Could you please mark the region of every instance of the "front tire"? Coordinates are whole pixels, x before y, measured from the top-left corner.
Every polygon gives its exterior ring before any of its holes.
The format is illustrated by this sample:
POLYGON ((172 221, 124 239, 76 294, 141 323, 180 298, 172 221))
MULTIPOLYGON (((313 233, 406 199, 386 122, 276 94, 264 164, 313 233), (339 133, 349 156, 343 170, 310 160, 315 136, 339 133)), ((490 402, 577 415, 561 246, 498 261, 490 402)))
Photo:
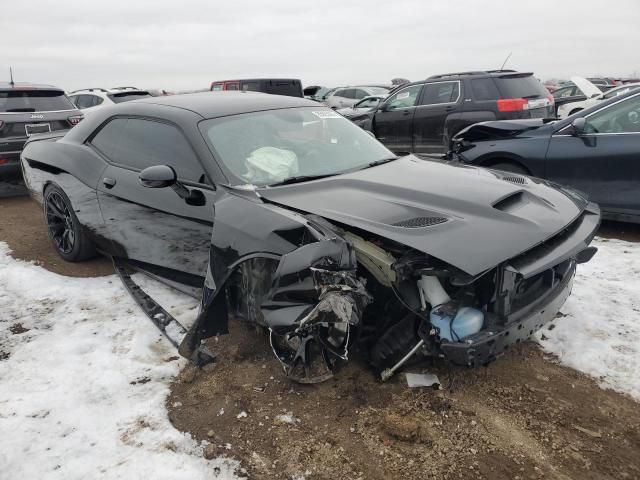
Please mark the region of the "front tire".
POLYGON ((57 253, 65 260, 71 262, 79 262, 94 257, 96 253, 95 246, 87 236, 75 213, 67 196, 60 188, 54 185, 45 188, 43 206, 48 235, 57 253))

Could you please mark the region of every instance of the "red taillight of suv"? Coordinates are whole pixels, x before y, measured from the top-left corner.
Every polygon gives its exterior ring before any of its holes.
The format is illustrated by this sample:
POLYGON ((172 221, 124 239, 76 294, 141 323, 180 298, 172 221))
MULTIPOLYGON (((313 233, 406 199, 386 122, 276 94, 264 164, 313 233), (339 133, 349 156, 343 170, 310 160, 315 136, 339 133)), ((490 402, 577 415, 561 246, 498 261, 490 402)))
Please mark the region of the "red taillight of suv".
POLYGON ((68 117, 68 120, 71 125, 74 126, 80 123, 84 117, 83 116, 83 115, 77 115, 79 116, 74 116, 68 117))
POLYGON ((554 105, 554 101, 553 96, 550 95, 544 98, 539 98, 530 100, 523 98, 497 99, 497 108, 499 112, 516 112, 545 107, 552 106, 554 105))
POLYGON ((524 98, 513 98, 509 99, 497 99, 497 108, 499 112, 511 112, 524 111, 528 105, 528 100, 524 98))

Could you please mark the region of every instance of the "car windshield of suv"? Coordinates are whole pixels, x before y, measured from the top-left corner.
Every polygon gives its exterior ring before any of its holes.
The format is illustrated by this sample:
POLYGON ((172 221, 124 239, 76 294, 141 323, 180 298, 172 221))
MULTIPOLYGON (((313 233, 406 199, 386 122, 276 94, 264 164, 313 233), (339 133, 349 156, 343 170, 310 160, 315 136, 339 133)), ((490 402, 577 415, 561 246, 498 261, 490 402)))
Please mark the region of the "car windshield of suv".
POLYGON ((257 112, 207 120, 200 123, 200 129, 218 161, 233 185, 251 184, 258 186, 266 186, 284 182, 309 179, 313 177, 329 176, 356 170, 396 158, 394 154, 364 130, 330 109, 319 107, 305 107, 257 112))
POLYGON ((150 93, 143 91, 136 91, 134 92, 127 92, 112 94, 108 94, 108 97, 115 103, 121 103, 125 102, 139 99, 144 98, 151 97, 150 93))
POLYGON ((522 76, 513 75, 515 76, 506 76, 496 77, 495 79, 502 98, 528 98, 545 97, 549 95, 548 91, 539 80, 532 75, 522 76))
POLYGON ((63 91, 57 90, 37 90, 22 90, 0 91, 0 112, 42 112, 72 110, 76 108, 66 96, 63 91))

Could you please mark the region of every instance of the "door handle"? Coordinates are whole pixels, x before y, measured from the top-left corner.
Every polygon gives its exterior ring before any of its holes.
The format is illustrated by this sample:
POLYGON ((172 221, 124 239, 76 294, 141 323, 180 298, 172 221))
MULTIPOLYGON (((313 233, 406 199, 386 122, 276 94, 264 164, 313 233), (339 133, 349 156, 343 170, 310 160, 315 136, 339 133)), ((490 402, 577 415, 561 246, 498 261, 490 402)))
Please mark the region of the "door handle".
POLYGON ((113 188, 116 184, 116 180, 108 177, 104 177, 102 180, 104 186, 108 189, 109 189, 113 188))
POLYGON ((448 106, 450 107, 446 107, 445 111, 449 112, 455 110, 456 107, 452 106, 448 106))
POLYGON ((403 112, 403 116, 404 114, 405 116, 410 114, 410 111, 408 110, 404 110, 403 112))

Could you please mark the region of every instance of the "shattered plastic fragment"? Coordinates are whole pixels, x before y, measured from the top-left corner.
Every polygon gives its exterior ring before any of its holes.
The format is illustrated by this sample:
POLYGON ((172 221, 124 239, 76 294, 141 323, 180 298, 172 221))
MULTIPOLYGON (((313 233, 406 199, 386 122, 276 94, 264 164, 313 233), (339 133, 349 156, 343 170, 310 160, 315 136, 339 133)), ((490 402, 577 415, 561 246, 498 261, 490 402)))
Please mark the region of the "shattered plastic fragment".
POLYGON ((440 385, 440 382, 436 374, 424 374, 406 373, 407 384, 410 388, 423 387, 430 387, 436 385, 440 385))

